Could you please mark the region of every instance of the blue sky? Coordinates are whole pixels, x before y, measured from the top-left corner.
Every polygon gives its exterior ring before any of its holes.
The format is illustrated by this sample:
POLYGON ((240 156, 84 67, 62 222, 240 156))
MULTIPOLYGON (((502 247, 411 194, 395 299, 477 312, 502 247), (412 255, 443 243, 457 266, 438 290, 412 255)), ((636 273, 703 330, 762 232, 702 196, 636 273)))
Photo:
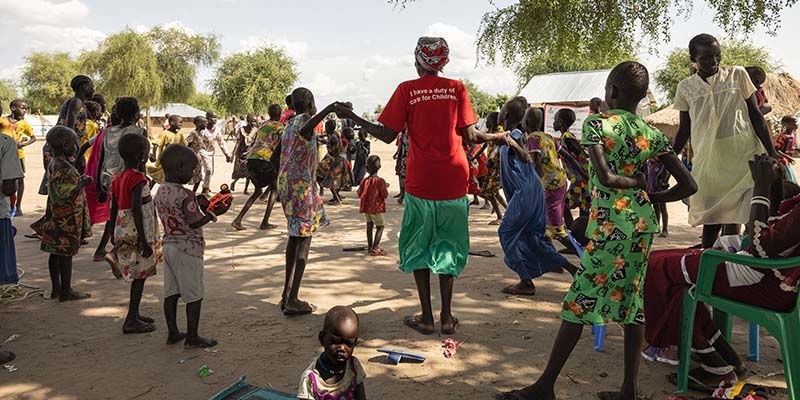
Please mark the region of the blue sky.
MULTIPOLYGON (((18 79, 26 54, 32 51, 64 51, 76 53, 81 49, 92 48, 107 35, 128 27, 141 30, 156 25, 178 26, 196 33, 212 32, 220 35, 225 55, 268 44, 281 46, 297 60, 301 84, 315 92, 319 106, 334 100, 351 100, 359 112, 373 109, 387 100, 397 83, 414 77, 412 51, 417 37, 424 35, 444 36, 450 42, 452 60, 445 70, 445 76, 470 79, 487 92, 515 94, 515 76, 504 66, 476 65, 475 35, 482 15, 492 7, 487 0, 418 0, 404 9, 394 8, 384 0, 296 1, 245 0, 165 1, 142 0, 133 2, 110 0, 0 0, 0 7, 5 13, 4 23, 0 27, 0 37, 7 39, 0 43, 0 79, 18 79)), ((710 21, 713 15, 703 2, 697 2, 690 20, 676 19, 670 42, 657 44, 655 54, 644 53, 639 56, 651 71, 660 67, 668 51, 676 47, 684 47, 693 35, 704 31, 724 38, 724 33, 710 21)), ((800 6, 796 5, 782 13, 783 27, 775 37, 759 33, 746 37, 755 44, 767 47, 787 72, 800 77, 800 58, 793 39, 799 34, 800 6)), ((211 75, 211 70, 202 70, 197 78, 202 90, 211 75)), ((509 4, 514 0, 495 0, 498 6, 509 4)))

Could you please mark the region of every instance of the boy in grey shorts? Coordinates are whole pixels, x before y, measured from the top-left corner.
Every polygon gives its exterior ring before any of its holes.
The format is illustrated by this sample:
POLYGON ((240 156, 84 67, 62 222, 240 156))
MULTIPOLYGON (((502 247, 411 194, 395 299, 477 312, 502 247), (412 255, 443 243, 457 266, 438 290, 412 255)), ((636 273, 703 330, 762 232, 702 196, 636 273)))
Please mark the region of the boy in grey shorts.
POLYGON ((198 161, 194 151, 184 145, 174 144, 169 146, 163 151, 161 159, 165 175, 165 183, 160 186, 154 200, 165 233, 163 238, 162 251, 164 259, 164 309, 168 330, 167 344, 174 344, 184 340, 184 348, 211 347, 217 344, 216 340, 199 336, 198 330, 202 299, 204 295, 203 270, 203 258, 205 243, 202 230, 203 226, 228 210, 229 206, 219 202, 207 210, 202 210, 192 191, 183 186, 192 179, 194 169, 198 161), (176 321, 178 300, 182 297, 186 304, 187 324, 187 333, 179 332, 176 321))

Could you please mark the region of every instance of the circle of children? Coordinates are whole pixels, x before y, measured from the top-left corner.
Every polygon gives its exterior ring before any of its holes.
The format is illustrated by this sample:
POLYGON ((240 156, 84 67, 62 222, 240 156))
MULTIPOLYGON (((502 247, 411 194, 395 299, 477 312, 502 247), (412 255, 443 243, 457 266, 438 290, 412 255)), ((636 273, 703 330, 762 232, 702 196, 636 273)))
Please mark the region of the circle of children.
MULTIPOLYGON (((400 83, 375 124, 356 115, 349 103, 335 102, 317 110, 311 90, 297 87, 286 99, 287 111, 274 103, 263 126, 251 114, 236 130, 237 148, 229 155, 215 113, 193 118, 195 128, 188 136, 181 135, 182 117, 172 115, 153 155, 146 131, 137 125, 140 109, 135 98, 118 97, 106 124, 101 118, 105 105, 88 77, 76 76, 71 83, 76 95, 63 104, 58 125, 46 132, 46 175, 41 188, 48 196, 45 216, 32 225, 44 251, 50 253, 51 298, 66 301, 90 297, 71 286, 72 259, 90 233, 90 222, 107 224, 94 260, 107 260, 115 274, 131 282, 129 310, 122 328, 125 335, 155 331, 154 320, 138 313, 145 282, 162 262, 167 342, 191 348, 215 346, 218 341, 198 335, 203 296, 203 226, 228 211, 236 179, 247 178, 256 188, 231 225, 238 230, 252 203, 263 197, 269 204, 259 228, 269 230, 272 206, 278 198, 287 220, 286 279, 279 305, 285 315, 311 314, 317 308, 298 296, 314 232, 329 222, 321 198, 323 187, 331 191, 330 205, 341 202, 339 191, 356 184, 367 226, 369 255, 386 255, 380 247, 388 185, 378 174, 382 161, 371 153, 367 134, 387 143, 398 143, 397 168, 404 212, 398 246, 400 270, 414 275, 422 312, 403 318, 406 326, 426 336, 436 330, 430 294, 431 274, 439 276, 441 294, 440 331, 446 335, 456 332, 459 322, 450 311, 454 282, 467 264, 469 194, 482 196, 497 216, 498 233, 507 266, 519 275, 519 282, 502 290, 509 294, 534 295, 534 279, 548 272, 568 271, 575 277, 563 303, 562 322, 544 373, 532 385, 500 395, 506 399, 553 399, 556 380, 586 325, 599 326, 612 321, 624 325, 624 380, 619 390, 597 393, 600 399, 636 399, 639 357, 662 359, 665 350, 679 345, 682 294, 693 285, 703 249, 718 247, 719 230, 734 236, 743 223, 754 240, 744 251, 756 257, 800 256, 800 200, 780 201, 799 193, 782 167, 789 166, 795 143, 796 120, 786 117, 778 148, 772 143, 760 109, 760 82, 739 67, 720 67, 720 45, 714 37, 702 33, 691 40, 689 48, 696 72, 678 85, 675 103, 682 120, 674 143, 634 113, 649 87, 648 70, 636 61, 618 64, 607 77, 604 101, 594 99, 580 136, 573 134, 574 112, 562 109, 555 117, 554 128, 562 133, 559 141, 542 131, 542 111, 515 97, 487 118, 481 131, 463 83, 438 76, 450 58, 444 38, 420 37, 414 53, 419 78, 400 83), (697 249, 650 251, 653 238, 659 231, 657 210, 666 216, 662 204, 689 198, 691 225, 703 225, 703 243, 697 249), (208 198, 215 142, 235 165, 231 188, 208 198), (574 266, 554 248, 553 238, 573 250, 565 225, 573 227, 582 256, 580 265, 574 266), (692 172, 677 156, 690 140, 693 147, 692 172), (183 333, 176 319, 179 298, 186 302, 187 328, 183 333), (340 135, 333 120, 324 120, 331 113, 343 119, 340 135), (327 154, 320 163, 319 144, 327 144, 327 154), (669 187, 664 176, 672 176, 677 185, 669 187), (314 131, 324 121, 324 136, 314 131), (580 218, 571 222, 575 207, 580 218), (114 250, 105 251, 110 238, 114 250)), ((302 374, 298 397, 305 399, 365 399, 364 370, 352 354, 358 340, 358 317, 349 307, 337 306, 328 311, 319 339, 324 350, 302 374)), ((11 103, 11 115, 3 119, 0 140, 3 193, 0 203, 0 263, 3 282, 17 282, 10 206, 21 212, 24 147, 36 141, 24 118, 26 103, 18 100, 11 103)), ((795 302, 800 267, 765 273, 739 265, 719 271, 713 290, 736 300, 779 311, 789 310, 795 302)), ((693 343, 701 364, 689 374, 694 387, 708 391, 746 372, 745 364, 718 331, 705 307, 698 308, 693 343)))

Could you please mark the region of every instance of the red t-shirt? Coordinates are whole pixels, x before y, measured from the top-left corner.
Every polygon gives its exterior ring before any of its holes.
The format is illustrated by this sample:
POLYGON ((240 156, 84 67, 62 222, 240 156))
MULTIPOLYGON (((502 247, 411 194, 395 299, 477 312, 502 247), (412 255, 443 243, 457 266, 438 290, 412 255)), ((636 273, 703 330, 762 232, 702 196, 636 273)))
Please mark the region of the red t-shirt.
POLYGON ((398 86, 377 121, 399 133, 406 126, 409 137, 409 153, 407 159, 405 190, 410 194, 421 199, 434 200, 451 200, 466 196, 469 177, 469 166, 458 129, 477 123, 477 117, 474 112, 465 87, 461 81, 444 78, 433 75, 425 75, 417 79, 404 82, 398 86))
POLYGON ((376 176, 374 177, 367 177, 359 184, 358 195, 361 199, 360 204, 360 213, 371 214, 380 214, 386 212, 385 200, 388 198, 388 192, 385 180, 376 176))
POLYGON ((294 110, 290 109, 285 109, 281 114, 279 121, 280 123, 284 124, 292 117, 296 114, 294 110))
POLYGON ((119 210, 132 209, 132 200, 133 190, 137 185, 148 182, 145 174, 137 170, 128 168, 116 174, 112 180, 111 191, 119 210))

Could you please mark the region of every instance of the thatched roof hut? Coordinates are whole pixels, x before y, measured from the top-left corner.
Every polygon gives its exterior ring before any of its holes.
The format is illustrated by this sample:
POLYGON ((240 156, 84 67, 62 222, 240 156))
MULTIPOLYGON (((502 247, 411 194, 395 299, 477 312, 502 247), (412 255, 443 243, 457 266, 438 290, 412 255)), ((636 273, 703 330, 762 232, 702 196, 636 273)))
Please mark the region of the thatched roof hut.
POLYGON ((773 110, 770 116, 782 117, 788 115, 794 115, 800 111, 800 81, 799 81, 787 73, 782 73, 778 74, 767 74, 767 79, 763 86, 766 95, 769 102, 772 106, 773 110))
POLYGON ((680 112, 671 105, 646 117, 645 116, 645 121, 663 132, 669 139, 674 139, 680 123, 680 112))
MULTIPOLYGON (((800 109, 800 81, 799 81, 787 73, 771 74, 767 74, 767 81, 762 85, 770 105, 773 107, 773 111, 768 115, 768 119, 775 118, 780 118, 787 115, 796 115, 800 109)), ((645 117, 645 121, 662 131, 666 135, 671 139, 674 139, 680 123, 680 113, 671 106, 645 117)))

